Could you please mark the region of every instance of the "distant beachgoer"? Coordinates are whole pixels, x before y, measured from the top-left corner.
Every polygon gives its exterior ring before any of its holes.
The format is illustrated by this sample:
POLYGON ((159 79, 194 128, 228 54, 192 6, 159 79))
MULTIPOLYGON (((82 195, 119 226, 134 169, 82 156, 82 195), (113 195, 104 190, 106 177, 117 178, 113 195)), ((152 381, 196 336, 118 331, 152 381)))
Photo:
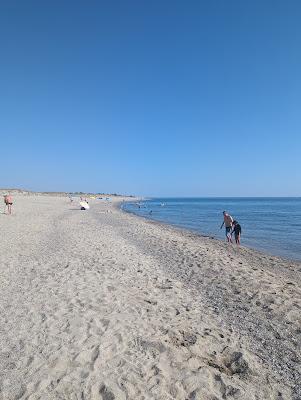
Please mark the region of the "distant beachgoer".
POLYGON ((12 212, 12 207, 13 201, 12 197, 9 192, 9 194, 4 196, 5 210, 4 212, 6 213, 6 207, 8 210, 8 214, 11 214, 12 212))
POLYGON ((88 210, 90 207, 87 201, 83 200, 85 201, 80 201, 81 210, 88 210))
POLYGON ((234 232, 235 240, 236 244, 240 245, 241 232, 241 228, 240 224, 236 221, 233 221, 233 229, 231 233, 233 234, 234 232))
POLYGON ((228 242, 232 243, 232 240, 231 231, 233 223, 233 219, 232 216, 225 211, 223 211, 223 216, 224 220, 220 228, 221 230, 223 226, 225 223, 225 227, 226 237, 228 242))

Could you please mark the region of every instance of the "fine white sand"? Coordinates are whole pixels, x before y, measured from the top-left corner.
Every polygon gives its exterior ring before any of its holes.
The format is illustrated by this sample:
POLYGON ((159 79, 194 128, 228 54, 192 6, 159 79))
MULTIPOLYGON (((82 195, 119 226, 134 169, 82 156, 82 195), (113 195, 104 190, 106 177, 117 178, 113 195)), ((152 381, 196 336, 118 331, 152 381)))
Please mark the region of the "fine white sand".
POLYGON ((300 350, 301 326, 301 293, 300 286, 301 264, 287 261, 248 249, 240 248, 152 222, 122 212, 114 204, 93 200, 89 211, 80 211, 77 203, 70 204, 68 198, 44 196, 15 196, 12 216, 0 214, 1 233, 0 256, 0 400, 20 399, 37 400, 61 399, 80 400, 94 399, 107 400, 177 399, 181 400, 264 399, 301 399, 301 363, 300 350))

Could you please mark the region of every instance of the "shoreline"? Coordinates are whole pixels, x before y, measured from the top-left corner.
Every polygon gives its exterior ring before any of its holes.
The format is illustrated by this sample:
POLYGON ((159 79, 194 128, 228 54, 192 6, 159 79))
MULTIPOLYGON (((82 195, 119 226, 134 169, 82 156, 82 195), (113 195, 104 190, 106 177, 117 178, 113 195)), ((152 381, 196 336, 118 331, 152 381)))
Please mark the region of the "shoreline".
MULTIPOLYGON (((177 234, 183 237, 189 241, 192 240, 202 244, 206 247, 217 246, 226 256, 227 252, 232 261, 237 256, 243 261, 238 264, 243 264, 246 258, 250 258, 256 266, 250 268, 256 271, 260 268, 265 268, 260 271, 267 273, 268 276, 277 275, 294 282, 288 282, 288 284, 296 285, 301 279, 301 262, 297 260, 292 260, 279 256, 269 254, 249 247, 230 245, 220 239, 200 234, 191 230, 147 218, 125 210, 119 210, 129 215, 135 220, 141 220, 148 225, 157 227, 165 233, 177 234)), ((192 286, 192 277, 194 280, 194 270, 191 274, 184 270, 184 274, 173 271, 173 277, 184 282, 190 293, 194 295, 195 299, 200 295, 200 288, 198 279, 192 286)), ((247 313, 241 318, 239 330, 241 331, 244 325, 246 325, 246 330, 254 331, 254 321, 250 321, 250 325, 247 324, 245 319, 249 311, 247 307, 238 307, 239 311, 243 310, 247 313)), ((213 308, 214 314, 219 314, 218 309, 223 307, 224 297, 216 299, 215 293, 211 293, 211 301, 216 304, 212 307, 209 302, 208 306, 213 308)), ((262 341, 266 347, 267 343, 266 339, 262 339, 263 332, 262 331, 254 342, 253 337, 249 337, 248 340, 253 343, 256 352, 260 353, 256 340, 262 341)), ((301 333, 301 318, 298 317, 297 324, 297 336, 301 333)), ((232 325, 225 324, 226 318, 219 321, 222 325, 231 331, 232 325)), ((299 294, 295 299, 301 310, 301 290, 299 290, 299 294)), ((246 291, 249 297, 253 298, 254 294, 249 293, 249 288, 247 285, 246 291)), ((240 295, 245 290, 240 287, 236 294, 240 295)), ((299 344, 298 354, 301 363, 301 349, 299 344)), ((298 385, 298 396, 301 396, 301 386, 298 385)), ((274 301, 270 297, 267 304, 274 304, 274 301)), ((269 305, 263 305, 270 312, 271 310, 269 305)), ((276 330, 274 336, 280 338, 276 330)), ((281 370, 283 366, 279 368, 274 365, 275 369, 281 370)), ((234 299, 230 299, 232 303, 237 301, 234 299)), ((270 319, 269 314, 264 317, 270 319)), ((294 341, 298 343, 298 336, 294 341)), ((273 295, 277 295, 277 292, 272 292, 273 295)), ((236 305, 232 304, 235 311, 236 305)), ((270 330, 269 325, 266 330, 270 330)), ((248 336, 249 333, 244 332, 248 336)))
MULTIPOLYGON (((242 244, 238 246, 234 243, 229 245, 226 241, 212 235, 207 235, 196 230, 191 229, 187 228, 174 224, 153 219, 146 216, 137 214, 134 212, 129 210, 123 209, 119 207, 121 211, 134 216, 163 227, 166 226, 176 230, 185 232, 188 234, 193 234, 197 236, 197 237, 206 238, 216 241, 219 243, 224 243, 230 246, 239 247, 237 248, 247 249, 255 252, 262 256, 266 256, 278 258, 284 262, 295 263, 301 263, 301 258, 300 260, 279 255, 270 253, 264 249, 260 249, 242 244)), ((131 199, 126 201, 131 202, 131 199)))
POLYGON ((6 233, 0 244, 1 333, 0 338, 0 400, 74 399, 80 397, 85 399, 148 400, 224 399, 255 400, 261 399, 298 400, 301 394, 300 377, 301 291, 298 285, 301 275, 301 264, 266 255, 251 249, 230 247, 225 243, 168 225, 140 218, 119 208, 117 199, 113 202, 100 202, 91 199, 89 211, 81 211, 77 204, 70 204, 67 198, 47 196, 21 197, 15 203, 15 214, 11 216, 0 215, 0 219, 6 233))

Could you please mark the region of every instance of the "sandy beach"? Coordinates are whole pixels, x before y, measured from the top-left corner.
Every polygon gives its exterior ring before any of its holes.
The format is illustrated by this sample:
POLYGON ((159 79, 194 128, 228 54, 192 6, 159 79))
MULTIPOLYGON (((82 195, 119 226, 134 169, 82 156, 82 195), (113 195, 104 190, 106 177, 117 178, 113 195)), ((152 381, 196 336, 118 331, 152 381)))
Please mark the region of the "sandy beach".
POLYGON ((301 278, 301 264, 235 246, 140 218, 120 211, 118 207, 119 198, 109 203, 91 199, 89 211, 80 211, 77 203, 72 203, 64 196, 14 196, 13 216, 1 214, 0 270, 0 400, 50 400, 54 399, 73 400, 140 400, 155 399, 170 400, 275 399, 280 400, 301 399, 301 278))

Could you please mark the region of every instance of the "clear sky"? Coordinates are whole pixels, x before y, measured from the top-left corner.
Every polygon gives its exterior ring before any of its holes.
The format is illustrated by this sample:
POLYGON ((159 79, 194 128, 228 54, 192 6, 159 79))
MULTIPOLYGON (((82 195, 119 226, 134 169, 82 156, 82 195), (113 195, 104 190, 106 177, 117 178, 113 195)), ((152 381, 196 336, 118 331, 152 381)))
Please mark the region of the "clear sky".
POLYGON ((155 196, 301 196, 301 2, 297 0, 282 1, 274 0, 233 1, 215 0, 185 0, 55 1, 4 1, 0 1, 0 106, 1 162, 0 187, 20 187, 34 190, 114 192, 155 196))

